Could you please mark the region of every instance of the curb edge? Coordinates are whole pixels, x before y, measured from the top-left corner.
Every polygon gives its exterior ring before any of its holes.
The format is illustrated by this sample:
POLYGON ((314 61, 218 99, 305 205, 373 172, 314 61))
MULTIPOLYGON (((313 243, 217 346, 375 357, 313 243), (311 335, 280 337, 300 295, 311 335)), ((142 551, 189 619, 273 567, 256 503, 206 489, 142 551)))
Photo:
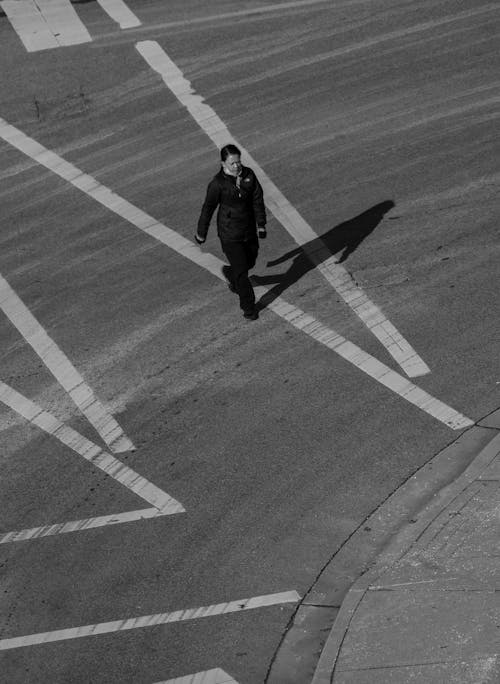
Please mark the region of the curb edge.
POLYGON ((394 538, 378 558, 375 565, 358 578, 350 588, 341 604, 339 611, 329 635, 322 650, 311 684, 331 684, 337 660, 351 621, 370 584, 402 557, 445 508, 491 464, 500 453, 500 433, 497 433, 478 454, 462 474, 451 483, 442 488, 422 510, 418 520, 415 524, 407 524, 394 538))

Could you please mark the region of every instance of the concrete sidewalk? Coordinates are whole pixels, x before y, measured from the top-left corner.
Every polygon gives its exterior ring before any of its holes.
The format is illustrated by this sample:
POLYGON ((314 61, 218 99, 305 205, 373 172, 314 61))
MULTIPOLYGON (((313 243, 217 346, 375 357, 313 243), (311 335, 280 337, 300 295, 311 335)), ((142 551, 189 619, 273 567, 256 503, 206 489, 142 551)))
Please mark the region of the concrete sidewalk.
POLYGON ((477 455, 469 467, 453 482, 442 490, 420 513, 400 538, 396 538, 376 565, 356 581, 345 596, 315 672, 312 684, 419 684, 477 684, 500 683, 500 410, 480 424, 493 429, 493 438, 477 455))

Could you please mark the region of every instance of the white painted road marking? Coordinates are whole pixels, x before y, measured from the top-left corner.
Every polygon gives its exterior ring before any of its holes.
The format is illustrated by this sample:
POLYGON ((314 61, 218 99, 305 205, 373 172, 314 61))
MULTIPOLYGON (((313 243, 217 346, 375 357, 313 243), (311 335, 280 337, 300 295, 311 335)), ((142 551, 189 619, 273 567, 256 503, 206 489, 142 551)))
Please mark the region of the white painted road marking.
POLYGON ((98 3, 102 8, 112 19, 118 23, 121 29, 126 29, 136 27, 141 25, 141 21, 139 20, 122 0, 97 0, 98 3))
POLYGON ((185 511, 180 506, 179 510, 170 510, 165 512, 161 512, 156 508, 150 508, 124 512, 125 513, 111 514, 83 519, 58 523, 31 528, 16 530, 0 534, 0 544, 29 541, 55 535, 82 531, 112 525, 121 524, 170 515, 185 511))
MULTIPOLYGON (((474 422, 418 387, 406 378, 391 369, 333 330, 325 326, 312 316, 277 297, 268 307, 295 327, 335 352, 362 371, 393 392, 454 430, 462 429, 472 426, 474 422)), ((258 287, 255 292, 262 297, 267 289, 258 287)))
POLYGON ((158 684, 238 684, 238 682, 224 671, 218 668, 176 678, 155 683, 158 684))
MULTIPOLYGON (((93 198, 133 225, 224 281, 221 268, 224 263, 213 255, 201 251, 199 247, 118 195, 92 177, 47 149, 0 118, 0 137, 93 198)), ((266 306, 298 329, 332 350, 357 368, 406 400, 453 429, 461 429, 472 425, 473 421, 433 397, 311 316, 279 297, 266 306)), ((261 286, 256 288, 256 294, 261 297, 268 289, 261 286)))
POLYGON ((3 0, 0 5, 25 46, 27 51, 32 52, 56 47, 73 45, 91 42, 92 38, 76 13, 69 0, 3 0))
POLYGON ((257 173, 265 192, 266 205, 299 245, 303 246, 306 254, 336 291, 382 344, 410 378, 430 373, 429 368, 381 311, 358 286, 344 267, 336 262, 325 244, 318 248, 318 236, 271 180, 252 156, 231 134, 224 123, 210 106, 205 103, 203 98, 195 93, 189 81, 156 41, 144 41, 136 44, 136 48, 150 66, 159 73, 167 86, 218 148, 231 141, 236 141, 250 164, 257 173))
POLYGON ((300 596, 296 591, 278 593, 248 598, 202 607, 124 619, 108 622, 11 638, 0 639, 0 650, 5 650, 91 636, 99 635, 128 630, 155 626, 216 616, 290 603, 296 603, 300 600, 300 596))
POLYGON ((51 338, 4 278, 0 273, 0 307, 9 319, 51 372, 108 446, 115 452, 121 452, 131 450, 134 446, 112 415, 103 406, 64 353, 51 338))
POLYGON ((64 424, 51 414, 4 383, 0 380, 0 401, 23 417, 31 423, 56 438, 65 445, 147 502, 162 514, 167 515, 185 511, 181 504, 155 485, 89 440, 70 427, 64 424))
POLYGON ((67 46, 91 42, 92 38, 71 4, 70 0, 35 0, 35 3, 42 14, 50 29, 54 34, 58 42, 62 46, 67 46))
POLYGON ((41 50, 59 47, 59 43, 47 24, 42 15, 32 0, 4 0, 0 2, 0 6, 5 13, 11 24, 28 52, 33 52, 41 50))
MULTIPOLYGON (((92 38, 85 26, 81 21, 70 0, 1 0, 0 5, 23 44, 28 52, 33 52, 65 46, 81 44, 91 42, 92 38)), ((122 29, 126 29, 140 26, 141 22, 128 7, 123 0, 96 0, 102 8, 122 29)))

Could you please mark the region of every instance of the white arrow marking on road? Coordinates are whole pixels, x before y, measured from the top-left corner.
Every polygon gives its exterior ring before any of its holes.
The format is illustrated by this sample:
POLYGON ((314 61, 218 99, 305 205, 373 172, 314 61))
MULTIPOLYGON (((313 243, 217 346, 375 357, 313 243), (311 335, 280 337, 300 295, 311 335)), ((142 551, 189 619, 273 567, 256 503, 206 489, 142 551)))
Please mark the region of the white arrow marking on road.
POLYGON ((113 417, 100 402, 64 353, 55 343, 0 273, 0 308, 13 324, 51 372, 108 446, 115 452, 127 451, 136 448, 113 417))
POLYGON ((121 29, 133 28, 141 25, 141 21, 139 20, 122 0, 97 0, 98 3, 112 19, 118 23, 121 29))
POLYGON ((116 515, 103 516, 76 521, 4 533, 0 538, 0 543, 20 541, 74 531, 135 520, 179 513, 185 510, 181 504, 165 492, 76 431, 63 423, 51 414, 4 383, 0 380, 0 401, 33 424, 54 437, 125 487, 154 507, 152 510, 148 509, 116 515))
MULTIPOLYGON (((236 142, 257 174, 264 188, 266 204, 273 214, 299 245, 303 246, 305 253, 336 291, 382 344, 410 378, 430 373, 429 368, 381 311, 358 286, 344 267, 337 263, 325 244, 318 240, 318 236, 271 180, 257 162, 241 144, 236 142)), ((231 140, 235 140, 224 123, 210 106, 205 103, 203 98, 195 93, 191 84, 156 41, 144 41, 136 44, 136 48, 150 66, 159 73, 168 87, 217 147, 221 147, 231 140)))
MULTIPOLYGON (((202 252, 198 246, 118 195, 89 175, 83 172, 0 118, 0 137, 16 148, 90 196, 136 227, 224 281, 221 269, 224 262, 207 252, 202 252)), ((311 316, 280 298, 276 298, 266 306, 298 329, 335 352, 354 366, 406 400, 453 429, 461 429, 473 425, 473 421, 433 397, 311 316)), ((268 289, 261 286, 256 288, 257 296, 263 296, 268 289)))
POLYGON ((66 46, 91 42, 92 38, 76 13, 69 0, 3 0, 0 4, 27 50, 31 52, 62 46, 66 46))
POLYGON ((280 593, 265 595, 201 607, 136 617, 60 630, 34 634, 0 640, 0 650, 5 650, 66 640, 155 626, 216 616, 290 603, 297 603, 300 599, 300 595, 295 591, 289 591, 280 593))
POLYGON ((156 684, 238 684, 238 682, 224 671, 218 668, 197 673, 155 683, 156 684))

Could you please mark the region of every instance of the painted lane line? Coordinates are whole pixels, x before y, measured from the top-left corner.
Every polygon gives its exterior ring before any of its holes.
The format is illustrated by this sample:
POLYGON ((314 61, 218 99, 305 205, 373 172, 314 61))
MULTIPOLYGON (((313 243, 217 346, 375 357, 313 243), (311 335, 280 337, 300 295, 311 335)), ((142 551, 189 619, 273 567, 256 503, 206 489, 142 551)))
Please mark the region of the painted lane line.
POLYGON ((141 21, 139 20, 122 0, 97 0, 98 3, 107 14, 117 23, 118 23, 121 29, 126 29, 136 27, 141 25, 141 21))
POLYGON ((214 669, 175 678, 155 683, 158 684, 238 684, 237 681, 220 668, 214 669))
POLYGON ((34 634, 0 640, 0 650, 5 650, 91 636, 95 636, 105 634, 193 620, 279 605, 298 602, 301 596, 295 591, 289 591, 280 593, 265 595, 207 606, 176 611, 130 618, 60 630, 34 634))
POLYGON ((61 534, 83 531, 96 528, 154 518, 182 512, 179 510, 172 510, 165 512, 161 512, 156 508, 146 508, 148 509, 135 510, 117 514, 112 514, 84 519, 51 524, 32 528, 21 529, 0 534, 0 544, 28 541, 61 534))
POLYGON ((70 427, 64 424, 51 414, 4 383, 0 380, 0 401, 30 422, 55 438, 134 493, 161 512, 167 514, 182 512, 185 510, 180 503, 133 470, 70 427))
MULTIPOLYGON (((0 136, 9 143, 90 196, 136 227, 224 281, 221 269, 224 262, 207 252, 202 252, 198 246, 121 197, 54 153, 48 150, 11 125, 0 119, 0 136)), ((354 366, 406 400, 453 429, 460 429, 472 425, 473 421, 431 396, 391 369, 312 317, 280 298, 277 298, 266 306, 295 327, 338 354, 354 366)), ((255 291, 259 298, 269 290, 260 285, 255 291)))
POLYGON ((28 52, 32 52, 59 47, 57 40, 54 35, 50 30, 42 15, 32 0, 1 0, 0 7, 5 13, 12 26, 28 52))
MULTIPOLYGON (((336 262, 325 244, 320 242, 317 235, 310 226, 290 203, 247 150, 237 141, 249 163, 257 173, 265 192, 266 204, 276 218, 299 245, 304 247, 304 252, 341 297, 388 351, 395 360, 411 378, 429 373, 430 369, 381 311, 358 286, 345 268, 336 262)), ((211 139, 217 147, 221 147, 229 141, 235 140, 224 123, 210 106, 205 103, 203 97, 196 94, 188 80, 156 41, 144 41, 136 44, 136 49, 150 66, 160 75, 167 86, 202 129, 211 139)))
POLYGON ((134 449, 135 447, 114 418, 103 406, 64 353, 49 336, 45 330, 0 273, 0 308, 40 358, 56 379, 67 392, 75 404, 108 446, 116 453, 134 449))
MULTIPOLYGON (((410 381, 370 355, 363 350, 297 307, 288 303, 279 297, 266 306, 295 327, 338 354, 344 359, 372 378, 404 399, 454 430, 462 429, 472 426, 474 422, 418 387, 410 381)), ((264 296, 267 290, 260 286, 255 289, 257 296, 264 296)))

